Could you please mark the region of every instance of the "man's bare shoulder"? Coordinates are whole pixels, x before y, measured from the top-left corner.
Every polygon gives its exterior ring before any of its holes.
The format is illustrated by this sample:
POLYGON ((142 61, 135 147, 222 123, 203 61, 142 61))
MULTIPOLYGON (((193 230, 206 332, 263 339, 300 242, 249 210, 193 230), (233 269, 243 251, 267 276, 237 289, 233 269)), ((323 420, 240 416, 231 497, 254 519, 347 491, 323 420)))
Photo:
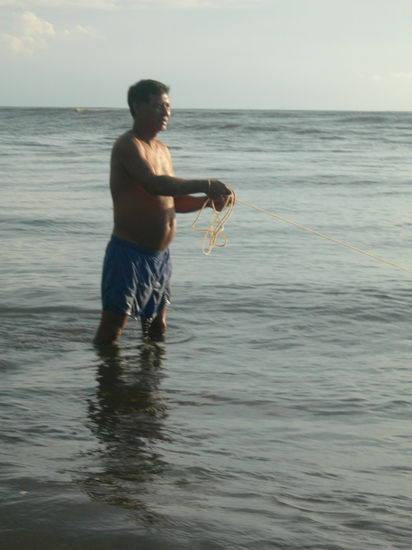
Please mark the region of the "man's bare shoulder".
POLYGON ((167 146, 159 140, 154 139, 148 144, 143 140, 136 136, 133 130, 128 130, 119 136, 114 143, 113 148, 114 151, 123 151, 133 149, 142 152, 149 148, 153 150, 161 151, 169 154, 169 150, 167 146))
POLYGON ((131 144, 135 144, 139 141, 130 129, 119 136, 115 141, 113 147, 113 149, 123 148, 124 147, 130 146, 131 144))
POLYGON ((140 140, 134 135, 133 131, 129 130, 120 135, 113 144, 111 157, 112 159, 112 163, 120 162, 121 164, 129 162, 131 159, 144 158, 146 157, 145 148, 140 140))

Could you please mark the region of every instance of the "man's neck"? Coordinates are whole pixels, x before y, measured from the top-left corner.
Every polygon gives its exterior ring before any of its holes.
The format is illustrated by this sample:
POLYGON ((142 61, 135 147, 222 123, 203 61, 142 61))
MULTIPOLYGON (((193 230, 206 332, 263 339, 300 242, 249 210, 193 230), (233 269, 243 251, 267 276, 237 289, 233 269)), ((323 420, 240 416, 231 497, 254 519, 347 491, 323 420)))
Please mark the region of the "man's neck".
POLYGON ((157 132, 153 130, 150 130, 146 128, 142 128, 140 125, 135 122, 133 126, 132 130, 135 136, 139 139, 149 144, 154 140, 157 134, 157 132))

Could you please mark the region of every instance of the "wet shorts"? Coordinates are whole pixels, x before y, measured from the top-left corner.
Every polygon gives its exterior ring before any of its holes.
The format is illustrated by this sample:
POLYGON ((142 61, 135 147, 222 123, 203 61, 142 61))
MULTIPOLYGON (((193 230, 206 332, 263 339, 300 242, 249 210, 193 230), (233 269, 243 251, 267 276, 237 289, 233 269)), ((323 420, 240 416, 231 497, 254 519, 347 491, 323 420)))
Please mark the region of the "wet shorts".
POLYGON ((135 318, 139 316, 147 318, 154 318, 170 301, 170 280, 172 271, 169 250, 160 251, 152 250, 112 236, 107 246, 103 265, 102 286, 102 296, 103 308, 125 314, 135 318))

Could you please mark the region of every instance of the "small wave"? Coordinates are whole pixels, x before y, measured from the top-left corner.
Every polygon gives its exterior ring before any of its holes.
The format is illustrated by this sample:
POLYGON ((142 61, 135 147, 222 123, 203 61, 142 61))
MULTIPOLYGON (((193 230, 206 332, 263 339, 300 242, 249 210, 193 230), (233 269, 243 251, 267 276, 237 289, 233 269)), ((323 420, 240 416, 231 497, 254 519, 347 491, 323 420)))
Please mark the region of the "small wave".
POLYGON ((114 111, 114 109, 104 108, 75 108, 75 113, 79 115, 87 115, 89 114, 96 115, 100 114, 114 111))
POLYGON ((99 311, 95 309, 90 309, 77 306, 61 305, 54 306, 45 306, 27 307, 23 307, 13 306, 15 307, 0 306, 0 314, 13 315, 37 315, 47 313, 57 313, 61 314, 66 313, 74 313, 78 314, 83 313, 88 313, 86 314, 94 313, 98 315, 99 311))
POLYGON ((345 115, 336 122, 340 123, 344 124, 349 123, 365 123, 380 124, 388 120, 388 116, 384 113, 360 113, 358 114, 351 114, 345 115))
POLYGON ((20 146, 24 147, 33 148, 42 148, 49 149, 55 147, 55 145, 49 143, 38 141, 34 141, 30 140, 24 141, 24 140, 20 142, 20 146))
POLYGON ((4 226, 17 233, 31 233, 34 231, 39 233, 50 232, 56 233, 73 234, 83 234, 85 230, 95 229, 95 226, 91 223, 87 221, 67 219, 66 220, 56 219, 51 219, 31 218, 18 220, 6 217, 6 218, 0 221, 0 227, 4 226))

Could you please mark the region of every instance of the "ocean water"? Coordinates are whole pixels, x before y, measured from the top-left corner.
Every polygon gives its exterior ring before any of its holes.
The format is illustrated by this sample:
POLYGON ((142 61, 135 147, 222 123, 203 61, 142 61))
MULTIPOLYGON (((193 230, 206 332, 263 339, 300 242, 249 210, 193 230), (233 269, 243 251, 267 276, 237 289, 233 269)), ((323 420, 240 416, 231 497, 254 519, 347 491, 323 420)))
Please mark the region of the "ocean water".
MULTIPOLYGON (((194 214, 178 215, 178 232, 171 248, 174 268, 172 304, 169 310, 167 342, 154 346, 143 344, 138 323, 130 320, 118 346, 110 354, 96 351, 91 343, 100 315, 99 284, 104 249, 111 232, 112 215, 108 183, 109 154, 114 139, 132 124, 127 109, 1 109, 0 114, 1 241, 0 332, 0 548, 7 550, 57 549, 296 550, 410 549, 412 537, 412 315, 412 274, 318 237, 238 203, 224 230, 229 242, 206 257, 201 252, 201 237, 191 229, 194 214)), ((242 200, 412 270, 412 199, 412 113, 176 110, 162 139, 171 149, 176 175, 219 178, 235 189, 242 200)))

